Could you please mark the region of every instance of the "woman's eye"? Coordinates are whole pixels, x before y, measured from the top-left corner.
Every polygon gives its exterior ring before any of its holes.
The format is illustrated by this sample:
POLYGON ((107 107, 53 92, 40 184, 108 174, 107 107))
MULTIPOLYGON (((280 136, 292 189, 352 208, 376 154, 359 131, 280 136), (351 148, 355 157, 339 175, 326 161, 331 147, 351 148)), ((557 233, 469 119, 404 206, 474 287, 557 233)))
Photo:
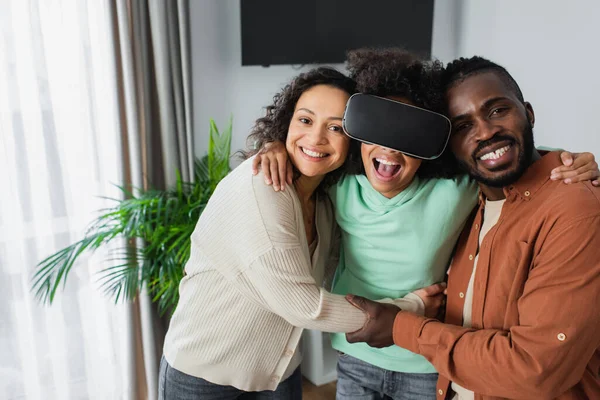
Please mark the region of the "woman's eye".
POLYGON ((337 132, 342 132, 342 128, 339 126, 333 125, 335 126, 331 126, 328 128, 332 131, 337 132))
POLYGON ((304 124, 309 124, 310 122, 311 121, 307 118, 302 117, 298 119, 300 120, 299 121, 304 124))

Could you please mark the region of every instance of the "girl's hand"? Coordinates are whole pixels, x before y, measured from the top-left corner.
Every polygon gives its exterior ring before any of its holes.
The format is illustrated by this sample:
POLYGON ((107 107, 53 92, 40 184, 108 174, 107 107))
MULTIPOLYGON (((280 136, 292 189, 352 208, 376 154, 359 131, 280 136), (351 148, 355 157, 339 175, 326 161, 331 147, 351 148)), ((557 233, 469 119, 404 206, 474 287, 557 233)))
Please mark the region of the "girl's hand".
POLYGON ((563 163, 563 166, 555 168, 551 173, 551 180, 564 180, 562 181, 567 184, 591 180, 593 186, 600 186, 600 170, 593 154, 588 152, 580 153, 571 153, 567 151, 563 151, 560 155, 563 163))
POLYGON ((434 318, 439 315, 440 310, 445 304, 446 296, 444 292, 446 288, 446 283, 442 282, 417 290, 412 293, 420 297, 425 305, 425 311, 424 316, 430 318, 434 318))
POLYGON ((256 155, 253 161, 252 170, 254 175, 258 174, 259 165, 262 170, 266 185, 272 185, 275 191, 284 190, 286 182, 291 186, 293 175, 293 169, 284 143, 280 141, 274 141, 264 145, 256 155))

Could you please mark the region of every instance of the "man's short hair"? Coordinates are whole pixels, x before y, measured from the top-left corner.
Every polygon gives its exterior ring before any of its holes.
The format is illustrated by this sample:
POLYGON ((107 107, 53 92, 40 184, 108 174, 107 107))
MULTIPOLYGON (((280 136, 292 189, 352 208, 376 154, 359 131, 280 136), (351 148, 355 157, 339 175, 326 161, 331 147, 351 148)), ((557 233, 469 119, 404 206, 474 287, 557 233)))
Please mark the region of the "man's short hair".
POLYGON ((524 98, 520 88, 516 81, 508 72, 505 68, 489 60, 479 56, 475 56, 470 58, 466 58, 462 57, 453 61, 446 66, 443 80, 444 86, 446 91, 455 85, 463 81, 470 76, 488 72, 493 72, 499 76, 509 90, 513 91, 519 101, 524 104, 524 98))

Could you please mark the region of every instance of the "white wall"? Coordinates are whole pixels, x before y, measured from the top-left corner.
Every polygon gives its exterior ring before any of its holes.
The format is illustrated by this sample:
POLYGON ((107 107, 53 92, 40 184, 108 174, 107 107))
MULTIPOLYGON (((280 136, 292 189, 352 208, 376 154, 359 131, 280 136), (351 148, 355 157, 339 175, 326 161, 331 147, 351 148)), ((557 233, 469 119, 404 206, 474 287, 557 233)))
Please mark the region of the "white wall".
MULTIPOLYGON (((446 63, 458 56, 482 55, 506 67, 520 84, 527 100, 532 103, 536 112, 535 134, 537 143, 576 150, 590 150, 600 157, 600 128, 593 122, 600 109, 600 75, 597 71, 600 64, 600 23, 600 2, 593 0, 572 0, 567 3, 542 0, 507 0, 497 1, 465 0, 437 0, 435 4, 432 54, 446 63)), ((195 153, 200 156, 207 150, 208 119, 213 117, 221 128, 226 124, 231 113, 234 117, 233 151, 244 148, 246 137, 255 119, 262 115, 264 106, 270 103, 272 96, 295 75, 313 66, 273 66, 266 68, 258 66, 241 66, 240 12, 239 0, 194 0, 190 2, 194 107, 195 153)))
MULTIPOLYGON (((298 73, 309 69, 314 66, 273 66, 266 68, 258 66, 241 66, 240 6, 238 0, 192 0, 190 4, 192 67, 194 110, 195 154, 199 156, 206 152, 208 137, 209 118, 213 117, 219 127, 225 127, 231 113, 234 117, 234 130, 232 142, 232 152, 245 147, 245 140, 255 120, 264 114, 263 107, 269 104, 274 94, 298 73)), ((458 42, 458 32, 454 26, 458 0, 436 1, 434 13, 434 24, 432 54, 445 62, 454 58, 458 42)), ((338 64, 333 66, 343 70, 343 65, 338 64)))
POLYGON ((600 113, 600 76, 599 72, 600 58, 600 2, 596 0, 549 1, 545 0, 505 0, 499 1, 459 0, 457 24, 458 28, 458 54, 462 56, 481 55, 504 66, 514 77, 520 85, 526 99, 532 103, 536 116, 535 133, 536 143, 556 147, 566 148, 578 151, 591 151, 600 157, 600 128, 596 120, 600 113))

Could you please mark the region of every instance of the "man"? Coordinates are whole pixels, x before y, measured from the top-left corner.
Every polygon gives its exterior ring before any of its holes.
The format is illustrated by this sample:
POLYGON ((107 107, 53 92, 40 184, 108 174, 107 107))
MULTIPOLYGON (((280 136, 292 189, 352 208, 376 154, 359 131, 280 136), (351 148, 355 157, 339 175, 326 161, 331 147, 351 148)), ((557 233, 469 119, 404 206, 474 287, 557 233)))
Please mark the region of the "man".
POLYGON ((349 300, 373 316, 362 330, 346 335, 350 342, 365 341, 373 347, 383 347, 395 344, 426 357, 439 371, 438 398, 463 399, 521 398, 600 399, 600 216, 600 191, 589 182, 567 185, 548 179, 551 169, 562 165, 558 153, 538 154, 533 143, 534 112, 531 104, 525 102, 519 86, 504 68, 480 57, 455 61, 447 66, 447 90, 448 114, 454 125, 450 146, 460 164, 480 185, 480 203, 460 238, 448 276, 446 324, 401 310, 393 306, 374 303, 361 297, 349 296, 349 300))

